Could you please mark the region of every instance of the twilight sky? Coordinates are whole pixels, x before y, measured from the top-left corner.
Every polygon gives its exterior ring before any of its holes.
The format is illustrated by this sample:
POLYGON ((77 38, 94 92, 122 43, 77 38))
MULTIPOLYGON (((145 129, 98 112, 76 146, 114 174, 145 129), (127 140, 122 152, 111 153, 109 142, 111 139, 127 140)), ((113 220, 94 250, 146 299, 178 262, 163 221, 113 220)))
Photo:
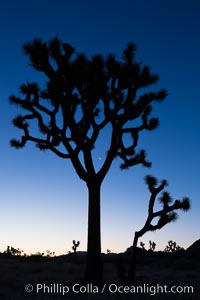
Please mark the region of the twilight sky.
MULTIPOLYGON (((8 99, 11 94, 17 95, 19 86, 28 80, 40 82, 44 78, 29 66, 27 58, 23 55, 22 44, 40 36, 45 41, 57 36, 63 41, 70 43, 76 50, 89 56, 99 53, 105 54, 114 53, 119 58, 127 42, 133 41, 138 45, 137 58, 151 67, 152 71, 160 76, 160 82, 152 89, 166 88, 170 94, 163 103, 154 105, 152 116, 159 116, 161 125, 157 130, 142 134, 138 148, 147 149, 148 159, 154 163, 151 169, 146 169, 140 166, 124 171, 119 170, 119 160, 114 161, 113 165, 104 182, 102 189, 102 251, 109 249, 114 252, 122 252, 132 244, 134 232, 142 227, 146 218, 149 193, 143 179, 146 174, 151 174, 161 179, 167 179, 169 183, 168 189, 174 198, 190 197, 192 201, 192 209, 187 213, 181 213, 178 221, 167 226, 159 232, 147 234, 141 239, 148 244, 149 238, 157 243, 157 249, 163 249, 169 240, 175 240, 180 246, 187 247, 200 237, 199 233, 200 223, 199 215, 200 211, 199 192, 200 141, 199 137, 200 125, 199 117, 200 105, 200 2, 196 0, 187 1, 161 0, 103 0, 99 1, 85 0, 66 1, 62 0, 9 0, 0 2, 0 12, 0 146, 0 197, 1 201, 0 218, 0 251, 5 250, 7 245, 22 249, 27 253, 44 252, 48 249, 59 254, 67 253, 71 248, 73 239, 80 240, 79 250, 86 250, 87 232, 87 190, 84 183, 79 179, 69 161, 60 159, 50 152, 41 152, 30 143, 23 149, 18 151, 8 145, 11 138, 20 138, 22 132, 12 126, 12 119, 23 111, 10 105, 8 99)), ((105 151, 103 141, 100 147, 96 149, 96 165, 102 162, 98 159, 103 157, 105 151)))

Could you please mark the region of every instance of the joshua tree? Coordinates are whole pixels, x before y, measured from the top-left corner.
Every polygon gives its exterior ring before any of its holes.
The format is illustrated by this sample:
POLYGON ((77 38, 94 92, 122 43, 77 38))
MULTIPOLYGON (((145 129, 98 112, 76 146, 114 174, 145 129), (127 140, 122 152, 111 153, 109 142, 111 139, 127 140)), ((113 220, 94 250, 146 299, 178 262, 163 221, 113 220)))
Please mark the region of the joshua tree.
POLYGON ((178 214, 174 211, 179 210, 188 211, 190 208, 190 199, 185 196, 182 200, 173 200, 168 192, 163 191, 167 184, 167 180, 163 180, 158 186, 158 181, 154 176, 149 175, 145 177, 145 181, 151 194, 149 200, 148 211, 148 215, 145 223, 141 230, 135 232, 134 240, 133 241, 132 256, 129 269, 128 277, 128 281, 133 282, 135 278, 136 258, 136 251, 138 240, 139 238, 149 231, 154 231, 163 227, 169 223, 177 220, 178 214), (155 202, 156 204, 156 199, 158 195, 162 190, 163 192, 159 199, 162 206, 162 208, 156 211, 154 208, 155 202), (156 219, 157 217, 158 219, 155 224, 152 224, 152 221, 156 219))
POLYGON ((23 251, 23 250, 18 249, 20 248, 16 249, 14 247, 8 246, 7 245, 7 250, 5 251, 8 255, 15 256, 21 256, 23 251))
POLYGON ((168 240, 168 244, 164 250, 164 252, 176 252, 182 250, 183 248, 178 245, 177 244, 177 243, 172 241, 171 239, 169 242, 168 240))
POLYGON ((155 251, 156 243, 151 241, 150 239, 149 244, 149 250, 151 251, 155 251))
POLYGON ((75 256, 76 254, 77 249, 80 244, 80 241, 77 241, 77 243, 74 239, 73 242, 73 244, 72 249, 73 249, 75 256))
POLYGON ((78 175, 87 184, 89 201, 88 218, 88 234, 86 276, 87 282, 97 282, 102 280, 102 267, 100 221, 100 194, 102 183, 112 164, 114 158, 119 157, 122 161, 121 168, 125 169, 138 164, 148 167, 152 164, 146 160, 145 150, 136 150, 141 130, 154 130, 159 124, 158 118, 149 118, 154 102, 161 102, 168 93, 164 90, 159 90, 155 92, 150 91, 146 88, 158 82, 158 76, 151 73, 149 67, 143 66, 141 62, 137 62, 135 58, 136 47, 133 43, 128 45, 123 52, 123 59, 117 60, 113 54, 105 58, 100 55, 96 55, 89 59, 84 55, 75 53, 74 49, 68 44, 61 42, 56 38, 47 43, 37 39, 24 45, 24 52, 29 57, 32 67, 47 76, 47 84, 45 88, 41 88, 35 83, 27 83, 21 86, 21 97, 11 96, 10 101, 26 110, 27 114, 17 116, 13 121, 14 125, 22 130, 24 134, 20 140, 12 140, 11 145, 17 149, 25 146, 28 141, 33 142, 41 150, 50 150, 62 159, 70 159, 73 166, 78 175), (107 150, 101 160, 101 165, 98 169, 95 165, 95 154, 94 149, 99 138, 103 133, 107 139, 107 150), (40 132, 37 134, 34 126, 38 126, 40 132))
POLYGON ((144 251, 145 249, 145 242, 144 244, 141 240, 140 245, 141 246, 144 251))

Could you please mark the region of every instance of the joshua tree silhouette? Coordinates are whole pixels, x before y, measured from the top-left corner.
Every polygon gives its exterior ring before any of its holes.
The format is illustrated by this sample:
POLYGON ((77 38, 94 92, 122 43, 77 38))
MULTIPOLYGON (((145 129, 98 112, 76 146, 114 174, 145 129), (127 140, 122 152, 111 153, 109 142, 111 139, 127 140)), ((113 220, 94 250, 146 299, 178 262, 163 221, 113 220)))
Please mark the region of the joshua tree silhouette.
MULTIPOLYGON (((154 251, 156 246, 156 243, 151 241, 150 239, 149 244, 149 251, 154 251)), ((145 242, 144 244, 141 240, 140 245, 143 250, 147 250, 145 248, 145 242)))
POLYGON ((177 243, 172 241, 171 239, 169 242, 168 240, 168 244, 164 250, 164 252, 176 252, 182 250, 183 248, 178 245, 177 244, 177 243))
POLYGON ((141 246, 144 251, 145 249, 145 242, 144 244, 141 240, 140 245, 141 246))
POLYGON ((151 241, 150 239, 149 244, 149 250, 151 251, 155 251, 156 243, 151 241))
POLYGON ((17 249, 11 246, 7 246, 7 250, 4 252, 8 254, 8 255, 15 256, 21 256, 21 254, 25 251, 18 249, 20 248, 17 249))
POLYGON ((24 52, 29 58, 33 68, 45 74, 47 78, 47 87, 42 91, 36 83, 28 83, 21 86, 22 97, 11 96, 10 101, 29 112, 24 115, 19 115, 13 120, 13 124, 25 132, 20 140, 11 139, 11 145, 17 149, 25 146, 28 141, 34 142, 40 150, 49 150, 64 159, 70 159, 72 164, 78 175, 87 185, 89 198, 88 221, 88 235, 86 277, 87 282, 98 282, 102 280, 101 236, 100 227, 100 192, 102 183, 112 164, 114 158, 119 157, 122 161, 121 168, 125 169, 138 164, 148 167, 152 164, 146 160, 145 151, 136 151, 140 132, 144 130, 154 130, 159 124, 158 118, 150 118, 153 103, 162 101, 168 93, 163 89, 156 92, 148 91, 148 87, 158 82, 158 76, 151 73, 149 67, 143 65, 135 59, 136 46, 132 43, 128 45, 123 52, 123 59, 118 61, 112 54, 105 58, 100 55, 96 55, 89 60, 85 55, 79 54, 72 58, 75 53, 73 47, 55 38, 48 43, 42 41, 38 39, 24 45, 24 52), (101 157, 101 166, 97 169, 94 163, 94 150, 97 140, 104 129, 110 130, 110 140, 107 144, 108 148, 105 155, 101 157), (31 133, 36 123, 41 133, 35 135, 35 130, 31 133))
POLYGON ((163 191, 167 184, 167 180, 163 180, 158 186, 158 180, 154 177, 150 175, 145 177, 145 181, 151 194, 149 200, 148 211, 148 215, 145 224, 141 230, 135 232, 134 240, 133 241, 132 256, 129 269, 128 277, 128 281, 133 282, 135 278, 136 262, 136 254, 138 239, 142 236, 149 231, 154 231, 163 227, 169 223, 177 220, 178 214, 174 211, 179 210, 188 211, 190 208, 190 200, 188 197, 184 197, 181 202, 181 200, 173 200, 168 192, 163 191), (162 206, 160 210, 155 211, 154 206, 158 195, 162 190, 163 192, 159 199, 162 206), (152 221, 158 217, 157 224, 152 224, 152 221))
POLYGON ((73 241, 73 242, 72 251, 73 249, 75 256, 76 254, 77 249, 80 244, 80 241, 77 241, 77 242, 74 240, 73 241))

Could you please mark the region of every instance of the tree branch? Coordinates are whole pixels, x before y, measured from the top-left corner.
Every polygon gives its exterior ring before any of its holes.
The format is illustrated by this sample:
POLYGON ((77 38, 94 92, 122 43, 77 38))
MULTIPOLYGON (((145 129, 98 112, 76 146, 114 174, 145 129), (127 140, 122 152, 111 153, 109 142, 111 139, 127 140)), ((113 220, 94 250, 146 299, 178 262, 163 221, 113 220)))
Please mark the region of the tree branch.
POLYGON ((163 205, 162 209, 158 210, 154 212, 154 207, 157 195, 164 189, 167 184, 167 180, 163 180, 160 185, 157 186, 157 180, 155 177, 148 175, 145 179, 151 194, 150 199, 149 197, 148 215, 145 223, 141 230, 137 231, 137 236, 140 237, 145 233, 149 231, 154 231, 163 227, 167 224, 171 222, 176 220, 178 216, 175 210, 181 209, 186 211, 190 209, 190 202, 189 198, 185 198, 184 197, 182 201, 178 200, 175 200, 172 205, 168 205, 170 204, 168 203, 173 201, 167 192, 163 192, 163 194, 160 199, 160 201, 163 205), (158 218, 156 217, 160 217, 156 224, 152 224, 153 219, 158 218))

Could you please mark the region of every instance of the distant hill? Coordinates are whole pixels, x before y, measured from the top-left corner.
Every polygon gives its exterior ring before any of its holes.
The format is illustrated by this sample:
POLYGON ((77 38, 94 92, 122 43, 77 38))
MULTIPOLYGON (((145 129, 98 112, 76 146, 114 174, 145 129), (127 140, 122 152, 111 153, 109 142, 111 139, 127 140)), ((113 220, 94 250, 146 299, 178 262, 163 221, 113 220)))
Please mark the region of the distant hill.
POLYGON ((200 258, 200 239, 196 241, 190 246, 186 249, 187 253, 191 256, 195 258, 200 258))
MULTIPOLYGON (((131 247, 127 248, 125 252, 123 253, 127 255, 128 255, 132 252, 133 246, 129 246, 131 247)), ((143 249, 139 247, 137 247, 137 253, 142 253, 142 254, 147 252, 147 250, 145 249, 143 249)))

